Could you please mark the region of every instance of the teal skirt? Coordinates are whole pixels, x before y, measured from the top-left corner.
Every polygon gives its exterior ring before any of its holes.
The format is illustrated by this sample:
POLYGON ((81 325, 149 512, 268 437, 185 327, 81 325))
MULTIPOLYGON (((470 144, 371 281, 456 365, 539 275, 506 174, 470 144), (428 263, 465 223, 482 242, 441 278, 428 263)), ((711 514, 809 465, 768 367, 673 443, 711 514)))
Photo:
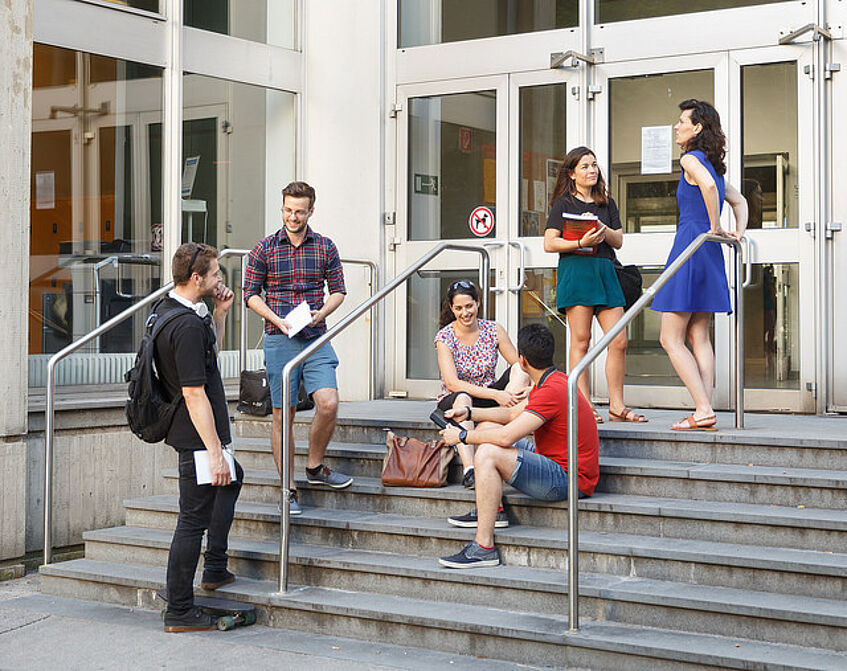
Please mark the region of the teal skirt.
POLYGON ((572 254, 560 258, 557 273, 556 303, 560 312, 565 312, 566 308, 573 306, 593 306, 599 309, 625 306, 625 301, 615 269, 610 259, 572 254))

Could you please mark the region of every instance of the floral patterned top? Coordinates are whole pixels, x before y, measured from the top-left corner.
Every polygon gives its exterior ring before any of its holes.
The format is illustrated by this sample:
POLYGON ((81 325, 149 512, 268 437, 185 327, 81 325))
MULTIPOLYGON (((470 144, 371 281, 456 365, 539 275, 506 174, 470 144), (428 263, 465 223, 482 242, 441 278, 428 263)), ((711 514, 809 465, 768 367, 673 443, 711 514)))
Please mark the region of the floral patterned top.
MULTIPOLYGON (((452 354, 459 379, 477 386, 488 387, 496 380, 496 366, 498 358, 498 348, 497 325, 495 321, 479 319, 478 323, 479 327, 479 336, 475 344, 468 346, 460 342, 454 330, 452 322, 438 331, 434 339, 435 343, 442 343, 446 345, 452 354)), ((436 400, 442 399, 450 393, 442 379, 442 389, 436 400)))

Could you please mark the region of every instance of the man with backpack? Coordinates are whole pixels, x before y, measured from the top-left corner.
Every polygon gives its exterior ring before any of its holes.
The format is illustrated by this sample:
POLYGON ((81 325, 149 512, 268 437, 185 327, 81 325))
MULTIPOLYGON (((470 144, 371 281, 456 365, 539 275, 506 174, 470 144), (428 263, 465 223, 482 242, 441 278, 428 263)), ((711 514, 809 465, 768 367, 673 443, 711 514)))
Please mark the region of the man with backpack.
POLYGON ((216 619, 194 607, 193 582, 204 532, 208 533, 201 587, 211 590, 234 581, 236 577, 226 569, 228 536, 244 472, 227 449, 231 439, 227 403, 217 360, 218 345, 223 339, 226 314, 233 302, 234 293, 223 284, 215 247, 191 242, 180 246, 173 257, 172 273, 175 286, 154 309, 156 320, 168 320, 155 336, 154 345, 155 364, 167 398, 178 402, 165 441, 179 452, 179 517, 170 548, 167 572, 168 606, 163 620, 166 633, 215 629, 216 619), (210 484, 199 484, 205 465, 212 478, 210 484), (213 298, 214 310, 211 316, 203 298, 213 298))

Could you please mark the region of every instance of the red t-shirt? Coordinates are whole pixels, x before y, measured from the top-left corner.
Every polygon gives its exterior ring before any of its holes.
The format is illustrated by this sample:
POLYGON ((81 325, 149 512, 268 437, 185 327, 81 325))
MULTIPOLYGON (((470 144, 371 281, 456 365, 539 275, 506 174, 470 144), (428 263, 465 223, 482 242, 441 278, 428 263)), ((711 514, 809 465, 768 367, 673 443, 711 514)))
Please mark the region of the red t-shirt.
MULTIPOLYGON (((567 376, 560 371, 554 371, 530 391, 526 411, 535 414, 546 422, 534 432, 537 453, 553 460, 567 472, 567 376)), ((580 392, 578 403, 578 488, 585 495, 592 495, 599 478, 599 439, 596 424, 590 404, 580 392)))

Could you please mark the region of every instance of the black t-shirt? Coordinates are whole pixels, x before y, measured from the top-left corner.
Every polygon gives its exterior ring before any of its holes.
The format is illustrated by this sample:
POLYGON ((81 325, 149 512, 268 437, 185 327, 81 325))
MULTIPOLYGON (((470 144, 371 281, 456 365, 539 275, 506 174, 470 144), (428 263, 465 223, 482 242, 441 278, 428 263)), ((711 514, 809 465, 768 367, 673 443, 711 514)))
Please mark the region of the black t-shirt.
MULTIPOLYGON (((182 387, 203 385, 212 407, 217 433, 223 445, 231 442, 229 419, 225 393, 218 365, 214 334, 209 317, 201 318, 174 299, 166 297, 158 308, 159 315, 173 309, 183 310, 185 314, 170 321, 156 337, 155 350, 156 369, 171 399, 182 395, 182 387)), ((191 420, 184 402, 177 407, 171 427, 165 440, 166 444, 180 450, 204 449, 204 445, 191 420)))
MULTIPOLYGON (((546 227, 548 229, 555 229, 561 232, 563 228, 562 213, 579 214, 588 212, 597 216, 600 221, 611 229, 617 230, 621 229, 621 224, 618 209, 613 199, 610 198, 608 206, 599 206, 594 203, 587 203, 571 195, 563 195, 555 200, 551 208, 546 227)), ((604 241, 597 246, 595 256, 603 258, 616 259, 614 248, 604 241)), ((560 258, 568 256, 568 252, 560 253, 560 258)))

